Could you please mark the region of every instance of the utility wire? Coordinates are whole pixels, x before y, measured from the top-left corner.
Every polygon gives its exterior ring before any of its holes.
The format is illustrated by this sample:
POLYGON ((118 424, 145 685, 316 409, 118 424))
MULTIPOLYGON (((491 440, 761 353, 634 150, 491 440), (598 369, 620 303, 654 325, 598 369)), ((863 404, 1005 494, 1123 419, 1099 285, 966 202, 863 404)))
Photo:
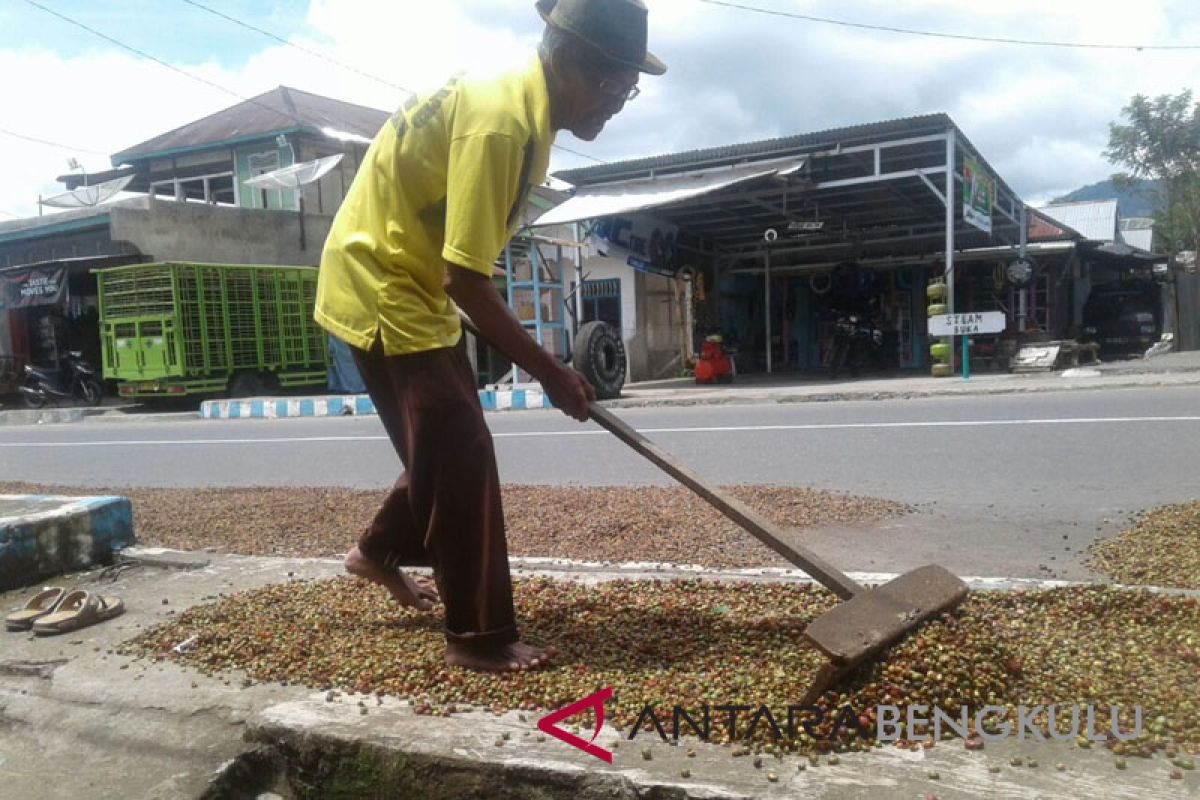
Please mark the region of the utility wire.
POLYGON ((60 149, 66 151, 79 152, 102 156, 106 156, 108 154, 86 148, 78 147, 74 147, 12 131, 5 128, 0 128, 0 134, 51 147, 60 149))
MULTIPOLYGON (((239 99, 253 104, 300 124, 301 120, 295 116, 247 97, 231 89, 169 63, 142 50, 126 43, 46 6, 34 0, 24 0, 28 4, 117 46, 191 79, 202 83, 239 99)), ((317 52, 302 47, 275 35, 223 14, 218 15, 305 52, 325 59, 335 64, 407 92, 411 94, 411 91, 378 77, 328 58, 317 52)), ((608 163, 603 160, 555 143, 553 147, 577 156, 590 159, 599 163, 608 163)), ((212 10, 199 4, 183 0, 207 11, 212 10)))
POLYGON ((411 95, 416 94, 413 90, 333 58, 319 51, 303 46, 283 37, 194 0, 180 0, 182 2, 255 32, 280 43, 289 46, 351 72, 411 95))
POLYGON ((271 112, 300 124, 301 120, 293 115, 246 97, 231 89, 171 64, 131 45, 125 43, 40 3, 35 0, 25 0, 25 2, 59 19, 107 41, 119 47, 151 61, 172 71, 226 93, 246 102, 250 102, 271 112))
MULTIPOLYGON (((180 0, 182 2, 228 21, 239 26, 258 33, 277 42, 296 49, 309 55, 323 60, 350 72, 411 95, 416 94, 413 90, 374 74, 365 71, 315 50, 298 44, 293 41, 204 4, 195 0, 180 0)), ((608 163, 601 159, 556 143, 554 147, 565 152, 600 163, 608 163)))
POLYGON ((1143 51, 1189 51, 1200 50, 1200 45, 1138 45, 1070 42, 1043 40, 1031 40, 940 32, 900 27, 861 23, 792 12, 787 12, 720 0, 698 0, 703 3, 738 10, 823 24, 906 35, 1015 45, 1066 48, 1143 51))

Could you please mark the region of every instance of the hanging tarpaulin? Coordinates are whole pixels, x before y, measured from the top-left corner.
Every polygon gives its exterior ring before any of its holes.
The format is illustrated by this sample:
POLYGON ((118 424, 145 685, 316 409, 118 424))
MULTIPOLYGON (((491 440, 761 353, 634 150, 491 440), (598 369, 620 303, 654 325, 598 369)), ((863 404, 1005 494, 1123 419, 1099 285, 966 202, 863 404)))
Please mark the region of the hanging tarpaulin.
POLYGON ((67 270, 63 265, 53 267, 40 267, 0 273, 0 307, 15 308, 61 304, 65 298, 67 291, 67 270))
POLYGON ((986 233, 992 233, 992 211, 995 199, 995 179, 984 171, 978 162, 968 157, 964 159, 963 189, 964 219, 973 226, 986 233))

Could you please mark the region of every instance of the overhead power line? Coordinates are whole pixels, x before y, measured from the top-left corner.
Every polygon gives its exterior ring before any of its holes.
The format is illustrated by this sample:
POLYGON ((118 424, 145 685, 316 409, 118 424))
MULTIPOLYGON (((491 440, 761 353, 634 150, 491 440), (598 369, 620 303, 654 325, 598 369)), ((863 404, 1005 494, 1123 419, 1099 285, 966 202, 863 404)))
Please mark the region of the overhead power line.
POLYGON ((25 0, 25 2, 63 21, 161 66, 195 81, 202 83, 245 102, 249 102, 299 124, 302 122, 293 115, 246 97, 231 89, 201 76, 183 69, 89 26, 71 17, 61 13, 34 0, 25 0))
POLYGON ((107 154, 102 152, 80 147, 75 147, 20 133, 4 128, 0 128, 0 133, 15 138, 71 152, 79 152, 102 156, 107 156, 107 154))
POLYGON ((413 90, 381 77, 364 71, 358 68, 329 56, 319 51, 306 47, 286 38, 194 0, 182 0, 180 1, 228 21, 239 26, 258 33, 277 42, 296 49, 309 55, 323 60, 341 68, 411 95, 416 93, 413 90))
MULTIPOLYGON (((196 74, 183 69, 138 48, 128 44, 71 17, 46 6, 36 0, 24 0, 28 4, 65 22, 185 77, 204 84, 230 95, 244 102, 248 102, 299 124, 302 121, 293 115, 247 97, 229 88, 196 74)), ((391 82, 349 66, 311 50, 300 46, 262 29, 240 21, 228 15, 216 12, 201 4, 192 2, 191 4, 264 35, 345 68, 411 94, 411 91, 391 82)), ((568 153, 602 163, 608 163, 603 160, 555 143, 554 147, 568 153)))
POLYGON ((1100 43, 1086 43, 1045 40, 1033 40, 942 32, 857 22, 764 8, 721 0, 698 0, 703 3, 743 11, 830 25, 906 35, 1013 45, 1064 48, 1141 51, 1200 51, 1200 45, 1143 45, 1100 43))
MULTIPOLYGON (((332 64, 350 72, 411 95, 415 94, 414 90, 336 59, 321 52, 301 45, 289 39, 195 0, 180 0, 182 2, 244 28, 258 33, 272 40, 332 64)), ((555 143, 554 147, 565 152, 601 163, 608 163, 603 160, 555 143)))

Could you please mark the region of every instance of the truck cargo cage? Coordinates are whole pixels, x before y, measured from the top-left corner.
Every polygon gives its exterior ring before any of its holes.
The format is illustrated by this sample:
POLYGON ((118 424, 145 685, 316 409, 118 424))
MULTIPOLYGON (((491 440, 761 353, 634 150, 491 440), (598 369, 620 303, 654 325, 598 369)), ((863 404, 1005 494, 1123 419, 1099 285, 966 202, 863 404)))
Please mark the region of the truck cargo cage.
POLYGON ((147 396, 210 393, 254 394, 276 385, 283 387, 325 385, 328 360, 325 333, 314 321, 317 268, 183 263, 174 262, 125 266, 97 271, 105 378, 118 381, 122 396, 147 396))

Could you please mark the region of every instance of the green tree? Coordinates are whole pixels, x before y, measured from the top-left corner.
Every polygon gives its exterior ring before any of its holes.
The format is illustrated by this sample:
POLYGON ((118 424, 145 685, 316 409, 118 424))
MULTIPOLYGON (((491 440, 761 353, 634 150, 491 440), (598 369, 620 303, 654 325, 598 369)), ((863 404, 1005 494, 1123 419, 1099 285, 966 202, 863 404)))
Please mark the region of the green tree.
POLYGON ((1177 95, 1162 95, 1152 99, 1139 94, 1122 110, 1122 121, 1111 123, 1109 142, 1105 155, 1113 164, 1124 167, 1127 171, 1113 176, 1114 183, 1121 188, 1132 188, 1138 179, 1153 179, 1160 182, 1156 202, 1156 228, 1171 255, 1181 251, 1198 249, 1200 242, 1200 103, 1193 102, 1193 92, 1186 90, 1177 95))

